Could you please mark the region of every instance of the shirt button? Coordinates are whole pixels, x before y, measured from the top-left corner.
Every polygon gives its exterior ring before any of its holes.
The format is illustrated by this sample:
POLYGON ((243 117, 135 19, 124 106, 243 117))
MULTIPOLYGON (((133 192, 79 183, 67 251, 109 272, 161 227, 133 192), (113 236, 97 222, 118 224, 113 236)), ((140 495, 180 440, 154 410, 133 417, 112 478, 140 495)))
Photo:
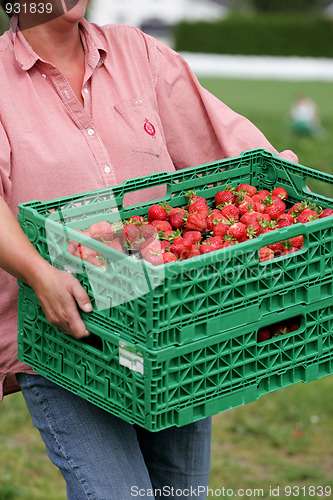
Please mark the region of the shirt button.
POLYGON ((89 135, 93 135, 95 133, 94 129, 90 128, 89 128, 87 132, 88 132, 89 135))
POLYGON ((86 88, 84 88, 84 93, 87 94, 89 93, 89 90, 86 88))
POLYGON ((106 173, 110 173, 111 169, 109 166, 105 166, 104 170, 105 170, 106 173))

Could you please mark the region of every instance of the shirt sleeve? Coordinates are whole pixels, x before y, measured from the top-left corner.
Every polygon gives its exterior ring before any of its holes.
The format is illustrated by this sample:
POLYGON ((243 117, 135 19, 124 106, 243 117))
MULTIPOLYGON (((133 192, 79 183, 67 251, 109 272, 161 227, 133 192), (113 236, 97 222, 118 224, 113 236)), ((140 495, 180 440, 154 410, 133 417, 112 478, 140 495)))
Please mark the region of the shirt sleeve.
POLYGON ((175 166, 178 169, 239 155, 242 151, 259 148, 267 149, 290 161, 297 162, 297 156, 292 152, 288 150, 278 153, 256 126, 243 116, 233 111, 206 89, 202 87, 189 66, 182 56, 163 44, 156 43, 156 87, 160 114, 168 149, 175 166))
POLYGON ((2 196, 6 202, 11 186, 10 174, 11 168, 11 150, 9 141, 6 133, 0 120, 0 196, 2 196))

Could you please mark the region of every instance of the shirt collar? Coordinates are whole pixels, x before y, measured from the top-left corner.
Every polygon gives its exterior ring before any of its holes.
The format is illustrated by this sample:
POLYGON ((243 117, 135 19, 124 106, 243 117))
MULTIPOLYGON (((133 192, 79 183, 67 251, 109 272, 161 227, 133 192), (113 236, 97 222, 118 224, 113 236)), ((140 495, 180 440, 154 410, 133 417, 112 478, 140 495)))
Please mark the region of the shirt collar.
MULTIPOLYGON (((18 15, 13 15, 10 20, 10 34, 14 47, 15 58, 21 69, 27 71, 31 69, 38 60, 39 60, 45 63, 34 51, 23 35, 18 26, 18 15)), ((104 62, 107 55, 107 52, 99 37, 94 34, 90 27, 89 23, 84 19, 82 19, 79 24, 81 37, 85 52, 87 62, 93 69, 102 65, 104 62)))

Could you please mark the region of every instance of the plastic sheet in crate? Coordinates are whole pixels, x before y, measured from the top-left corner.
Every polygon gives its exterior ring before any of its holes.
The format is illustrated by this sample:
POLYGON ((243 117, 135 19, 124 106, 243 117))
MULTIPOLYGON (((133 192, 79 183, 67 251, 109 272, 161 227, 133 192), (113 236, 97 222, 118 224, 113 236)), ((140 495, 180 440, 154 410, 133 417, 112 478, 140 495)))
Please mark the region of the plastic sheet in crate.
POLYGON ((276 317, 254 323, 184 345, 152 350, 139 343, 130 343, 114 333, 104 330, 97 322, 87 325, 93 334, 86 342, 79 341, 60 332, 48 323, 31 289, 22 285, 19 292, 19 322, 18 333, 19 359, 30 365, 39 373, 84 398, 131 423, 135 423, 152 431, 157 431, 174 425, 180 426, 255 400, 262 395, 301 381, 306 382, 331 374, 333 370, 333 297, 308 306, 290 307, 281 312, 278 323, 296 321, 296 328, 262 341, 258 338, 258 331, 276 323, 276 317))

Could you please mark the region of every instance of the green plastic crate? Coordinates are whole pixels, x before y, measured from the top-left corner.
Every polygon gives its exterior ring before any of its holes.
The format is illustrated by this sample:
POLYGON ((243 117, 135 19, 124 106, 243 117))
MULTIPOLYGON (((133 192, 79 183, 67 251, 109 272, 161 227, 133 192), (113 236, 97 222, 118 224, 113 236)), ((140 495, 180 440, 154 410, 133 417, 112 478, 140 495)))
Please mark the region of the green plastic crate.
POLYGON ((290 203, 296 203, 310 197, 324 208, 333 206, 333 200, 306 190, 307 178, 315 179, 333 186, 333 176, 284 160, 265 150, 252 150, 235 157, 171 173, 161 173, 129 180, 120 185, 45 202, 35 201, 20 205, 19 220, 23 229, 39 252, 56 266, 74 273, 88 292, 95 310, 88 315, 81 313, 86 322, 92 315, 116 332, 120 332, 130 341, 140 341, 150 348, 159 348, 176 344, 183 345, 194 340, 261 319, 286 307, 311 303, 332 295, 331 277, 333 269, 333 218, 329 217, 303 224, 298 224, 277 230, 241 244, 183 261, 155 267, 143 261, 137 261, 83 235, 78 234, 75 229, 86 229, 90 224, 103 220, 111 222, 128 218, 133 214, 146 215, 152 201, 133 206, 123 206, 124 197, 138 191, 158 186, 166 186, 166 194, 162 199, 174 207, 187 204, 186 191, 193 189, 211 202, 216 192, 224 188, 226 184, 236 185, 243 182, 251 183, 259 189, 271 189, 275 186, 282 186, 287 190, 290 203), (304 246, 299 252, 259 263, 259 251, 261 247, 300 234, 304 236, 304 246), (68 243, 71 238, 105 255, 107 266, 104 271, 71 255, 68 250, 68 243))
POLYGON ((88 327, 94 334, 89 340, 93 345, 75 339, 61 332, 48 323, 32 290, 23 284, 19 289, 18 358, 32 367, 35 371, 102 408, 131 423, 135 423, 151 431, 158 431, 174 425, 180 426, 256 400, 262 395, 299 382, 308 382, 333 373, 333 297, 309 305, 295 306, 280 312, 279 320, 283 321, 296 316, 300 318, 300 329, 258 344, 257 339, 258 329, 274 323, 276 318, 269 317, 254 323, 180 346, 172 346, 159 349, 148 349, 145 344, 129 342, 121 336, 100 326, 97 317, 91 317, 88 327))

